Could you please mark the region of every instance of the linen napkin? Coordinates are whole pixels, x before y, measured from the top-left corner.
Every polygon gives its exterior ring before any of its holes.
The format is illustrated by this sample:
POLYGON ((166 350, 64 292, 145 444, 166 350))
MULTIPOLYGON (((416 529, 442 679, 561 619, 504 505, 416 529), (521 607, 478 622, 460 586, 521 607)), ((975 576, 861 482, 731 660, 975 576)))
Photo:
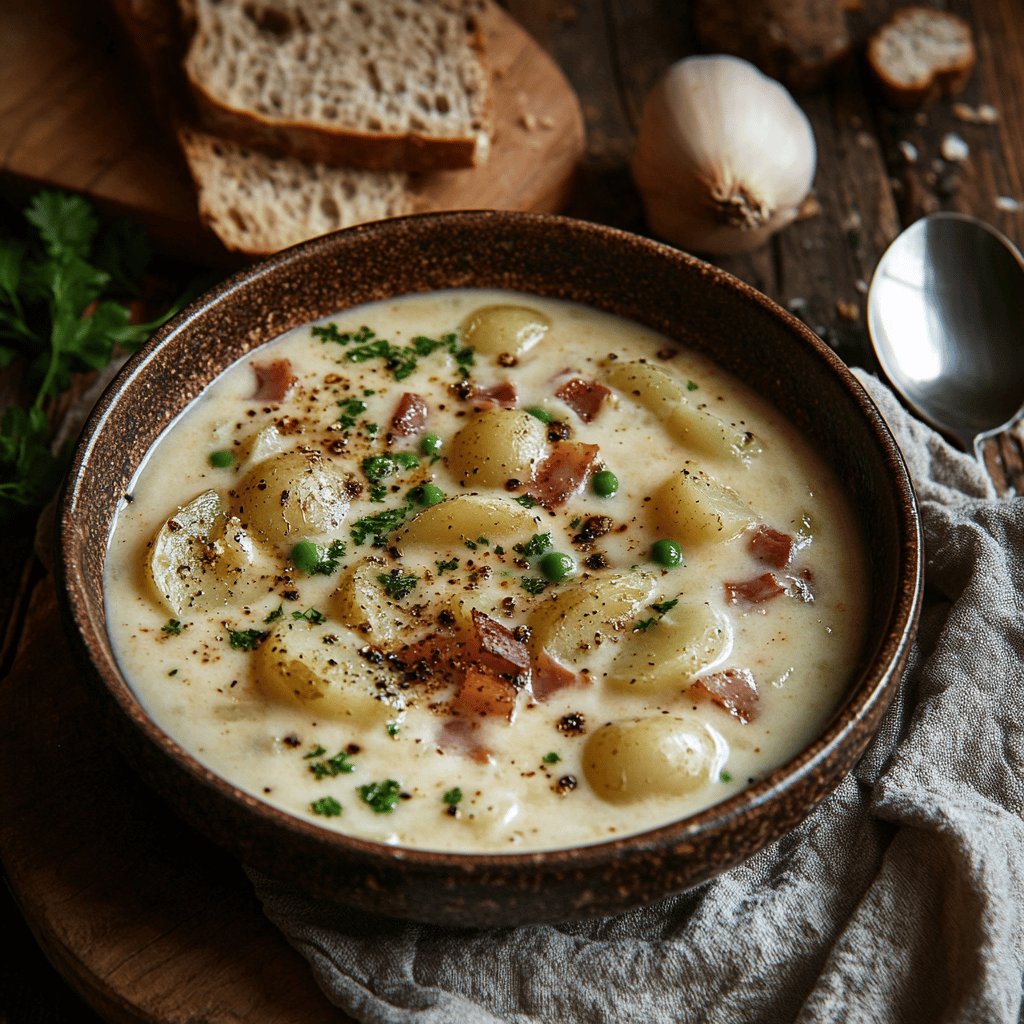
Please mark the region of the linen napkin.
POLYGON ((921 502, 927 559, 925 609, 905 680, 881 730, 859 765, 800 827, 744 864, 685 894, 617 917, 563 924, 474 931, 399 923, 306 899, 276 882, 253 876, 266 912, 310 963, 326 996, 356 1020, 376 1024, 560 1024, 564 1022, 727 1024, 734 1022, 977 1022, 1007 1024, 1021 1020, 1024 935, 1024 499, 997 500, 983 469, 908 414, 877 379, 860 374, 904 451, 921 502))

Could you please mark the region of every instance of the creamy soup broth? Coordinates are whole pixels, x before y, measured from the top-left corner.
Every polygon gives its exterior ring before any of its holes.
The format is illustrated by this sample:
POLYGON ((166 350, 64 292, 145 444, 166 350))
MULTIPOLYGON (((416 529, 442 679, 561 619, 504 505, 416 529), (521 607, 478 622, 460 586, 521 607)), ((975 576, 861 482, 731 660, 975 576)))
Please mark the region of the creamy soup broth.
POLYGON ((786 761, 815 737, 841 700, 860 652, 866 608, 863 543, 832 473, 774 407, 711 363, 643 327, 581 306, 512 293, 465 290, 406 297, 353 309, 291 332, 229 368, 197 398, 153 447, 118 514, 109 545, 106 586, 109 627, 125 677, 154 721, 212 771, 271 804, 328 828, 387 843, 443 850, 517 852, 592 843, 662 825, 728 798, 786 761))

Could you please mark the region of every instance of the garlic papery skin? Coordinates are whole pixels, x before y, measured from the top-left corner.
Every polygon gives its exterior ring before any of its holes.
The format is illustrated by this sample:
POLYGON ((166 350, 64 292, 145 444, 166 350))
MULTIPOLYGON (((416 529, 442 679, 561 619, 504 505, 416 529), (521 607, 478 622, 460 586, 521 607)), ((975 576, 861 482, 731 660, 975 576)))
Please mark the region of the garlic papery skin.
POLYGON ((671 66, 653 87, 645 102, 632 161, 632 174, 641 195, 652 232, 682 248, 698 253, 727 255, 753 250, 794 219, 812 185, 816 164, 816 146, 810 122, 785 88, 746 61, 726 54, 687 57, 671 66))

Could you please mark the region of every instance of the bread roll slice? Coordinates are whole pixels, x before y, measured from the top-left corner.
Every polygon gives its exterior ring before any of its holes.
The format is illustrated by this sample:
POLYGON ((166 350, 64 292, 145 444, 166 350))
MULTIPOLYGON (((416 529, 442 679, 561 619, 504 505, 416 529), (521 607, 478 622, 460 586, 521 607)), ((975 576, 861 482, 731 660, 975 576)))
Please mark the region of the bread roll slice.
POLYGON ((867 50, 868 62, 888 102, 899 107, 922 105, 940 94, 947 96, 954 95, 966 85, 976 60, 976 53, 970 26, 956 15, 936 9, 915 6, 900 9, 870 37, 867 50))
POLYGON ((411 171, 471 166, 486 160, 490 137, 489 77, 483 59, 482 0, 179 0, 191 34, 183 65, 204 127, 215 135, 270 152, 336 165, 411 171))
POLYGON ((406 173, 330 167, 292 158, 271 156, 192 128, 178 127, 178 139, 197 190, 200 217, 228 250, 259 257, 343 227, 413 212, 406 173))

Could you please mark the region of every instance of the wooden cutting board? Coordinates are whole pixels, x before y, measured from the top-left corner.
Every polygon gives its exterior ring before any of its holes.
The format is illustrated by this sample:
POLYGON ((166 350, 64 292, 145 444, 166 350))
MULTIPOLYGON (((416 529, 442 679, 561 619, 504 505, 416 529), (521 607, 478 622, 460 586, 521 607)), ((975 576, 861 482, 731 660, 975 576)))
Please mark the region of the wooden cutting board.
MULTIPOLYGON (((199 221, 191 179, 177 148, 147 109, 145 90, 113 24, 97 20, 97 5, 79 0, 4 0, 0 50, 0 172, 6 180, 6 192, 57 186, 87 195, 105 212, 131 216, 149 229, 159 249, 206 264, 234 261, 199 221)), ((557 66, 518 24, 497 6, 491 5, 485 19, 489 59, 493 71, 495 136, 490 160, 482 167, 417 176, 409 185, 416 211, 489 208, 553 212, 564 206, 584 145, 583 122, 577 97, 557 66)))

